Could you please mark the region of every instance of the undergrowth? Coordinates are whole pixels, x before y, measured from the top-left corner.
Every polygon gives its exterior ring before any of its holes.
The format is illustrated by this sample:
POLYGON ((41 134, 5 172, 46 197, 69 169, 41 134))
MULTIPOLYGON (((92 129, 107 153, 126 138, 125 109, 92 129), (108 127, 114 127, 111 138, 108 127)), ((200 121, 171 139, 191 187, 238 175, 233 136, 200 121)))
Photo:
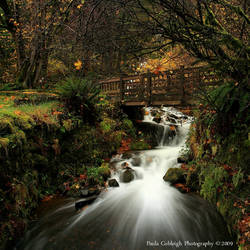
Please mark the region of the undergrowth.
POLYGON ((192 188, 199 191, 203 197, 215 205, 227 223, 229 232, 233 235, 237 235, 237 240, 240 248, 247 247, 250 237, 249 231, 250 227, 249 208, 250 203, 249 196, 249 172, 248 167, 250 160, 249 150, 250 142, 249 133, 250 135, 249 124, 250 120, 249 109, 249 91, 245 91, 245 84, 242 88, 237 84, 229 83, 219 87, 211 92, 208 92, 195 115, 195 120, 191 127, 188 143, 192 160, 188 165, 187 183, 192 188))

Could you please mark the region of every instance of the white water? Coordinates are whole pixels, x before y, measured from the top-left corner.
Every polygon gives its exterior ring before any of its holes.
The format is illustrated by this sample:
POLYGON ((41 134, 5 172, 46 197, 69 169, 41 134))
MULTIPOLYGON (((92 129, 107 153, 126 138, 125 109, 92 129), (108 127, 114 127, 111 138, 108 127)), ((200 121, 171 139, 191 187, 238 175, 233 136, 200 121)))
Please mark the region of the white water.
MULTIPOLYGON (((72 210, 75 203, 71 202, 50 214, 36 227, 31 231, 23 249, 101 249, 105 250, 114 249, 132 250, 137 249, 141 250, 153 248, 152 244, 157 244, 156 249, 180 249, 184 248, 185 241, 196 242, 214 241, 224 237, 220 230, 224 228, 220 218, 208 204, 198 197, 182 194, 168 183, 164 182, 163 177, 169 168, 178 167, 177 160, 178 155, 184 144, 191 118, 183 118, 183 114, 171 109, 165 108, 161 124, 165 127, 163 137, 168 135, 169 127, 173 123, 166 120, 167 112, 172 113, 179 117, 175 124, 179 126, 176 131, 177 135, 173 138, 162 139, 158 148, 133 154, 132 158, 124 159, 120 156, 112 159, 116 169, 112 177, 119 181, 124 170, 122 164, 126 161, 134 172, 135 179, 129 183, 119 183, 121 187, 109 188, 107 192, 103 192, 95 202, 82 212, 75 214, 72 210), (133 166, 133 158, 140 158, 140 166, 133 166), (163 242, 172 242, 177 245, 162 246, 163 242), (164 141, 168 141, 168 145, 164 145, 164 141)), ((144 121, 153 122, 150 107, 144 121)), ((187 249, 198 249, 190 245, 187 249)))

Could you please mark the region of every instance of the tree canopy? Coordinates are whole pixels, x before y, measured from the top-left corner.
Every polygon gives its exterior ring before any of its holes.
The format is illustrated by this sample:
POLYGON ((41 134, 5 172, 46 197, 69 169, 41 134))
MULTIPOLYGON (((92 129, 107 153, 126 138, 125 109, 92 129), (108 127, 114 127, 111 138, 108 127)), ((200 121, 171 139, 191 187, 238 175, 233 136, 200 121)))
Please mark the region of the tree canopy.
POLYGON ((235 0, 231 1, 221 0, 151 0, 121 0, 117 1, 111 0, 76 0, 52 1, 30 0, 2 0, 0 4, 0 49, 2 57, 1 62, 2 68, 6 68, 1 74, 2 81, 6 82, 15 78, 21 87, 39 87, 52 75, 56 72, 67 74, 74 70, 74 63, 80 60, 82 64, 80 72, 83 76, 90 72, 96 72, 100 75, 108 75, 133 72, 151 55, 155 57, 162 57, 175 46, 180 46, 188 53, 199 61, 205 62, 215 68, 225 77, 229 77, 242 84, 246 85, 248 81, 249 63, 249 2, 245 0, 235 0))

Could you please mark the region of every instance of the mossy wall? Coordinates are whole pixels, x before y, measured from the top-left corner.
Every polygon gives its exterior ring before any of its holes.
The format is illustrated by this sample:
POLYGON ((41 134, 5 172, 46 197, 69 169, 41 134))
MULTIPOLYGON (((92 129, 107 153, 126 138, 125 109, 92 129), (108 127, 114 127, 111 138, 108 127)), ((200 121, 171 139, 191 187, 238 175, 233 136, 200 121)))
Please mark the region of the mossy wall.
POLYGON ((237 237, 239 246, 243 247, 249 240, 249 195, 249 176, 248 167, 250 159, 249 150, 249 137, 248 139, 249 129, 243 124, 239 124, 229 133, 225 136, 220 134, 217 128, 216 113, 202 108, 196 115, 196 119, 191 128, 188 141, 192 160, 188 165, 183 167, 188 169, 187 178, 187 184, 194 190, 198 190, 202 196, 213 204, 224 218, 228 225, 228 229, 231 234, 237 237))

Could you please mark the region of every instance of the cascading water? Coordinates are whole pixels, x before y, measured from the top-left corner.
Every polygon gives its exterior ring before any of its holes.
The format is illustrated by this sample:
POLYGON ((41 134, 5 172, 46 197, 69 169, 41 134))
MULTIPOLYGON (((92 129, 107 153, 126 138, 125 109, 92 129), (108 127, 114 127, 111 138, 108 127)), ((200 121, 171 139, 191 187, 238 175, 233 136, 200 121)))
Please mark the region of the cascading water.
POLYGON ((118 250, 141 250, 153 248, 158 249, 203 249, 211 247, 221 249, 217 243, 223 240, 230 240, 225 232, 225 226, 220 217, 208 203, 194 195, 183 194, 162 179, 168 168, 178 167, 177 158, 189 129, 190 118, 171 108, 146 108, 144 121, 158 124, 164 128, 159 141, 159 145, 156 149, 132 153, 130 157, 120 156, 114 157, 111 162, 115 169, 112 178, 119 180, 120 186, 115 188, 109 188, 107 192, 103 192, 94 203, 80 213, 75 213, 74 204, 71 200, 61 207, 43 217, 32 230, 28 232, 25 238, 16 249, 86 249, 107 250, 111 249, 118 250), (134 175, 130 183, 123 183, 124 172, 129 170, 134 175))

